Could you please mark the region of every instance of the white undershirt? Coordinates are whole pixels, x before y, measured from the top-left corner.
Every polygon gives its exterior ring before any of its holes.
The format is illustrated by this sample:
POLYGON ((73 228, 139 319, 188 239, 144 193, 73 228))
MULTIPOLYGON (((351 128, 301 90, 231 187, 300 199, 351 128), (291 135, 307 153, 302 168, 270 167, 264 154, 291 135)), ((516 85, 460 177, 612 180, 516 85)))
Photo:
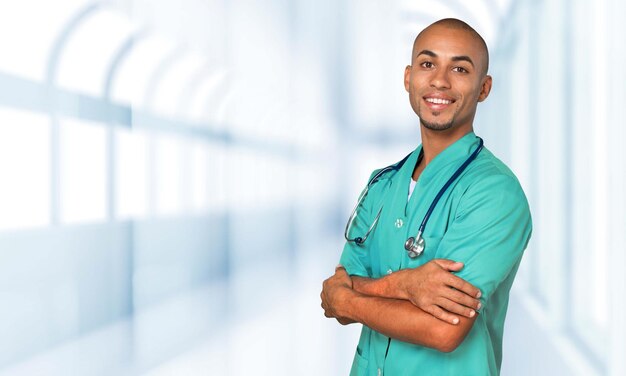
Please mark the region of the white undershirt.
MULTIPOLYGON (((411 175, 411 177, 408 195, 407 202, 409 201, 412 194, 416 185, 416 181, 414 180, 413 179, 411 175)), ((417 168, 421 162, 423 157, 423 151, 422 149, 419 156, 415 167, 417 168)))
POLYGON ((414 190, 416 183, 416 181, 411 178, 410 183, 408 195, 408 197, 407 201, 411 199, 410 198, 414 190))

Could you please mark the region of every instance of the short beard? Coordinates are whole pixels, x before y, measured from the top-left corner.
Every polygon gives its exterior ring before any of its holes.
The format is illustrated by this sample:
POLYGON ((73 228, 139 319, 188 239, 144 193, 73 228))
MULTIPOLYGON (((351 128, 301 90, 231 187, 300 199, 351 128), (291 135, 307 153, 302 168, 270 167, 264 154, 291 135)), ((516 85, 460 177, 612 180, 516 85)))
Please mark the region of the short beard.
MULTIPOLYGON (((451 121, 447 123, 440 123, 428 122, 420 118, 420 121, 422 125, 426 128, 430 130, 437 131, 442 131, 447 130, 451 128, 453 124, 453 122, 451 121)), ((432 114, 436 116, 440 114, 438 113, 434 113, 432 114)))

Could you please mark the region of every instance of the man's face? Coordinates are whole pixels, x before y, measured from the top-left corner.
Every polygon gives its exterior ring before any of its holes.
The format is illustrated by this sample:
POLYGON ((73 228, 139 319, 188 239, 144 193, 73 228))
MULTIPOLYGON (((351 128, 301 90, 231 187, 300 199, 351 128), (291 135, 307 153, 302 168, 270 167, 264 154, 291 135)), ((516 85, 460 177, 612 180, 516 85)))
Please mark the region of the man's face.
POLYGON ((420 119, 421 124, 428 129, 440 131, 465 127, 470 131, 476 110, 477 104, 488 96, 491 86, 491 77, 484 74, 485 58, 481 44, 469 31, 461 29, 454 29, 439 25, 433 25, 423 32, 416 41, 413 52, 412 66, 407 66, 405 73, 405 88, 409 93, 411 106, 420 119))

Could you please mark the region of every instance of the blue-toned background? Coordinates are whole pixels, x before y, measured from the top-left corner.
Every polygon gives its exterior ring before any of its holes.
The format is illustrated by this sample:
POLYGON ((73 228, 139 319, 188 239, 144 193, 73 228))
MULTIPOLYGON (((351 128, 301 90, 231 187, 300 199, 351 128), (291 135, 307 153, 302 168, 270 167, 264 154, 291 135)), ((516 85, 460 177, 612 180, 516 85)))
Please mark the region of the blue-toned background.
POLYGON ((0 3, 0 375, 347 375, 360 327, 344 327, 324 317, 318 301, 322 280, 332 273, 341 252, 344 223, 370 171, 401 159, 419 143, 418 123, 401 82, 416 32, 441 17, 465 19, 484 36, 491 50, 492 94, 480 107, 474 127, 489 148, 515 170, 530 200, 535 231, 512 292, 504 346, 503 375, 626 375, 626 214, 625 90, 626 4, 616 0, 375 1, 371 0, 117 0, 96 2, 81 0, 25 0, 0 3))

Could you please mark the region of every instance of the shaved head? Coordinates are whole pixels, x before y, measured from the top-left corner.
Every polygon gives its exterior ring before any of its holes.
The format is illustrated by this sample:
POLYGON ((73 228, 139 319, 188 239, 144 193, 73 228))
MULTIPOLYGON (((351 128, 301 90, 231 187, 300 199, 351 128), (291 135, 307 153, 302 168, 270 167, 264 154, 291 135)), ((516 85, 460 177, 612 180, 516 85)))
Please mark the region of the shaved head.
POLYGON ((411 60, 415 57, 418 52, 416 49, 417 43, 421 36, 428 31, 438 27, 442 27, 450 29, 461 30, 466 31, 479 45, 481 52, 481 59, 483 63, 482 71, 483 75, 487 75, 489 64, 489 55, 486 43, 479 33, 469 25, 463 21, 453 18, 444 18, 433 23, 421 31, 417 36, 414 41, 411 60))
POLYGON ((434 132, 458 132, 463 135, 471 130, 478 103, 484 101, 488 96, 492 86, 492 77, 488 75, 488 51, 484 40, 475 30, 463 21, 448 18, 440 20, 430 25, 420 32, 413 45, 413 53, 410 64, 405 69, 404 82, 412 108, 419 118, 421 127, 434 132))

